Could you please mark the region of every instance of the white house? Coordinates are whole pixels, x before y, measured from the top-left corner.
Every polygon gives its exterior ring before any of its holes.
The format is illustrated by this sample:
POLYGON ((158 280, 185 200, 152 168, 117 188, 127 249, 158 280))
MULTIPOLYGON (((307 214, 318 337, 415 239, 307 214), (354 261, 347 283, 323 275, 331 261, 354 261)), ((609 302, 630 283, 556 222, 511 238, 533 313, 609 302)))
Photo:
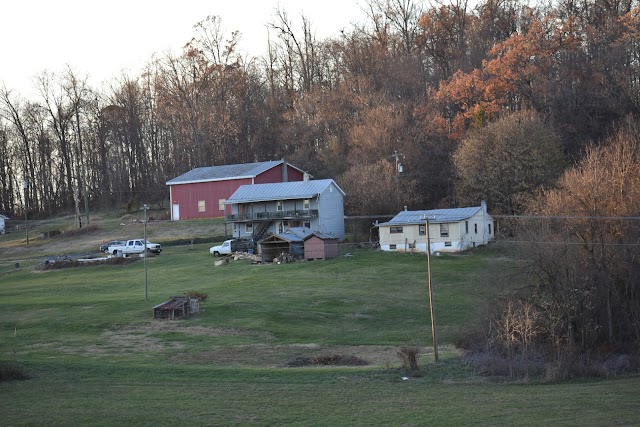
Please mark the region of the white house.
POLYGON ((1 214, 0 215, 0 234, 5 234, 6 230, 6 228, 5 221, 9 219, 9 218, 1 214))
POLYGON ((486 244, 495 237, 495 225, 493 217, 487 213, 486 203, 482 202, 481 206, 459 208, 412 211, 402 211, 389 221, 378 225, 380 238, 380 248, 385 251, 416 252, 427 252, 427 247, 426 225, 428 220, 431 252, 456 252, 486 244))

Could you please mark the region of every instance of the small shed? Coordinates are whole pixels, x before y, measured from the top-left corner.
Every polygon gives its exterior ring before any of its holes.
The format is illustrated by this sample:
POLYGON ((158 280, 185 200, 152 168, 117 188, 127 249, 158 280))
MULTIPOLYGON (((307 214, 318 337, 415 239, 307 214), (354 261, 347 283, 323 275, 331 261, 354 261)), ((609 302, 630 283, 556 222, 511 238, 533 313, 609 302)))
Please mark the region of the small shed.
POLYGON ((312 235, 312 231, 306 227, 293 227, 287 229, 282 233, 271 235, 264 239, 259 243, 263 261, 269 262, 283 253, 289 254, 295 259, 302 259, 304 256, 305 239, 312 235))
POLYGON ((337 257, 339 253, 339 239, 335 236, 318 232, 314 232, 304 241, 304 255, 305 259, 327 259, 337 257))
POLYGON ((9 219, 7 216, 0 214, 0 234, 5 234, 6 230, 6 226, 5 221, 9 219))
POLYGON ((168 319, 173 320, 177 318, 194 314, 199 312, 199 298, 192 298, 185 296, 174 296, 168 301, 166 301, 153 307, 154 318, 159 319, 168 319))
POLYGON ((272 235, 264 239, 259 243, 261 256, 264 262, 270 262, 277 257, 284 253, 292 255, 296 259, 302 259, 304 252, 304 241, 299 237, 291 235, 284 235, 284 232, 277 235, 272 235))

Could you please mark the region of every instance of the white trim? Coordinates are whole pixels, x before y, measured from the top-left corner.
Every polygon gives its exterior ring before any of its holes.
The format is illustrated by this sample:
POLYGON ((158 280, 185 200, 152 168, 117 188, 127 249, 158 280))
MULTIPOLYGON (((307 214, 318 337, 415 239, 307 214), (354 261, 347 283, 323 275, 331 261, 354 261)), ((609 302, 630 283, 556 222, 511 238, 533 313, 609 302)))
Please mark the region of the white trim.
POLYGON ((166 182, 166 185, 170 186, 175 185, 179 185, 199 183, 215 182, 226 181, 230 181, 240 179, 250 179, 254 180, 256 176, 232 176, 234 177, 220 178, 210 179, 198 180, 184 181, 176 183, 170 183, 170 181, 166 182))

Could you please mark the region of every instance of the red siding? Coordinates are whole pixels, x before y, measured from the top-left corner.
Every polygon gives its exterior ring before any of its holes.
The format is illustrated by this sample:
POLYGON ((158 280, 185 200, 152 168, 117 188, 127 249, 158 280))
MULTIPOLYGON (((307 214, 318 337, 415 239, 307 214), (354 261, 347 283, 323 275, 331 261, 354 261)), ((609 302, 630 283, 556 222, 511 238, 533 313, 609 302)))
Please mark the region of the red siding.
POLYGON ((218 181, 198 183, 171 185, 171 189, 172 203, 180 205, 180 220, 224 217, 225 212, 219 209, 219 199, 228 199, 237 189, 240 185, 251 184, 251 179, 236 179, 224 181, 218 181), (198 212, 198 201, 205 200, 205 212, 198 212))
MULTIPOLYGON (((219 209, 219 199, 227 199, 237 190, 240 185, 266 183, 273 183, 282 182, 282 165, 278 165, 256 176, 254 182, 249 178, 197 183, 183 184, 173 184, 170 188, 173 205, 178 204, 180 212, 180 220, 224 217, 225 211, 219 209), (205 212, 198 212, 198 201, 205 200, 205 212)), ((304 173, 288 165, 287 167, 288 181, 302 181, 304 178, 304 173)), ((226 214, 230 214, 229 207, 226 214)))
POLYGON ((304 245, 305 259, 325 259, 337 257, 339 253, 338 239, 331 239, 323 240, 316 236, 313 236, 306 240, 304 245))
MULTIPOLYGON (((256 176, 255 180, 255 184, 272 183, 283 182, 282 175, 282 165, 278 165, 256 176)), ((288 165, 287 168, 288 180, 289 182, 300 181, 304 180, 304 174, 300 171, 288 165)))

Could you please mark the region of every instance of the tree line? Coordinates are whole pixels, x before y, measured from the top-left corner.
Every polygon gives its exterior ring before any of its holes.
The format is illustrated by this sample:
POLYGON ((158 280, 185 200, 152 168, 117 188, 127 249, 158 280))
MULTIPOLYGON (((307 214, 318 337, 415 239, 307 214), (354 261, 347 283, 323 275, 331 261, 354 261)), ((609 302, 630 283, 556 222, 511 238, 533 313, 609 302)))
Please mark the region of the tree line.
MULTIPOLYGON (((605 370, 593 360, 640 368, 640 261, 637 255, 640 242, 640 119, 640 2, 633 0, 559 0, 534 4, 519 0, 483 0, 471 7, 466 0, 422 2, 411 0, 367 0, 362 22, 324 41, 315 37, 311 18, 303 16, 297 27, 283 9, 270 22, 267 54, 260 58, 246 58, 237 48, 240 33, 223 34, 220 18, 209 17, 194 26, 194 36, 180 52, 153 57, 139 76, 120 75, 100 91, 69 67, 59 74, 43 72, 35 79, 38 98, 27 100, 4 86, 0 92, 0 211, 19 215, 28 206, 30 218, 69 211, 134 208, 145 202, 167 207, 166 181, 196 167, 284 158, 318 178, 334 178, 347 193, 346 210, 349 215, 392 214, 405 207, 419 209, 488 203, 490 212, 513 220, 500 219, 500 235, 510 246, 509 254, 520 259, 517 271, 504 271, 508 290, 492 293, 466 344, 485 372, 508 366, 508 374, 527 376, 543 369, 551 379, 605 370)), ((498 283, 498 270, 492 270, 489 282, 498 283)))
POLYGON ((366 0, 362 22, 332 37, 318 41, 309 16, 295 26, 286 11, 280 9, 271 20, 266 55, 250 59, 237 49, 240 32, 225 34, 219 17, 211 16, 195 25, 193 37, 180 52, 154 56, 139 75, 119 75, 101 89, 90 86, 87 78, 68 68, 58 73, 44 71, 35 78, 36 99, 26 99, 6 86, 0 90, 0 210, 18 215, 27 205, 31 216, 56 214, 74 209, 104 209, 150 203, 162 206, 168 200, 166 181, 195 167, 285 158, 318 178, 333 177, 346 190, 348 214, 390 214, 405 206, 412 208, 453 206, 486 198, 494 213, 521 213, 525 200, 541 185, 548 185, 583 156, 589 143, 607 138, 620 120, 638 112, 640 102, 639 2, 632 0, 528 2, 517 0, 484 0, 471 7, 468 1, 366 0), (525 146, 516 147, 506 125, 489 132, 482 129, 510 116, 532 121, 529 129, 521 133, 525 146), (526 178, 511 176, 529 169, 518 162, 524 157, 538 168, 526 178), (482 176, 487 168, 495 177, 488 181, 482 176), (26 204, 23 180, 30 182, 26 204), (548 152, 539 147, 550 147, 553 159, 547 164, 548 152))

